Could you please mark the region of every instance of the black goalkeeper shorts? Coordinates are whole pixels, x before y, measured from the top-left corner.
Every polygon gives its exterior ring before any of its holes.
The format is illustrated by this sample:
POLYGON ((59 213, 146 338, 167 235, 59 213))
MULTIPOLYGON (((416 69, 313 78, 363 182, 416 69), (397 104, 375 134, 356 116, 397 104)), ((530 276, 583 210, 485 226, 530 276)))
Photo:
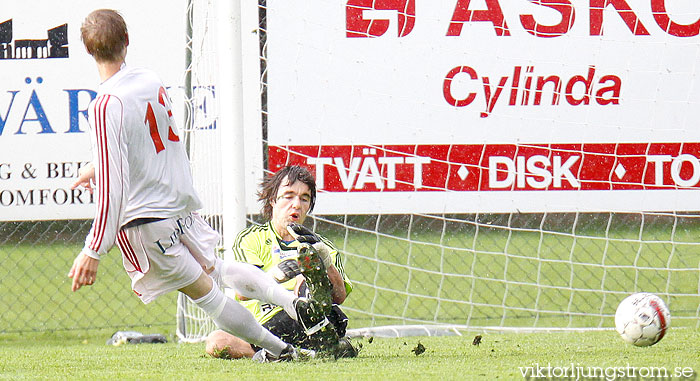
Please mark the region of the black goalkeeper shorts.
MULTIPOLYGON (((266 328, 273 334, 285 342, 295 346, 310 349, 316 349, 317 344, 306 335, 302 326, 288 315, 285 311, 280 311, 273 316, 270 320, 262 324, 266 328)), ((334 304, 328 317, 329 321, 334 327, 339 337, 345 336, 348 322, 348 318, 338 305, 334 304)), ((261 348, 251 344, 251 347, 256 351, 260 350, 261 348)))

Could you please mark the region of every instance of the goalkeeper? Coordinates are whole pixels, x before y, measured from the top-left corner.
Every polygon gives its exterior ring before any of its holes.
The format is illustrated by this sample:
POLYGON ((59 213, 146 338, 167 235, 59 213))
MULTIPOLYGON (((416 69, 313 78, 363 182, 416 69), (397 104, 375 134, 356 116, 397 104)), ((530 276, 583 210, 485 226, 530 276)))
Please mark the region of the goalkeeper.
MULTIPOLYGON (((326 294, 328 326, 322 327, 304 327, 288 315, 281 307, 258 300, 244 298, 237 294, 237 299, 247 308, 262 325, 284 341, 303 348, 319 350, 332 347, 334 357, 353 357, 357 355, 357 351, 345 336, 347 317, 338 307, 353 288, 343 269, 341 256, 330 241, 317 235, 302 225, 308 213, 312 211, 316 198, 316 186, 314 178, 306 168, 298 166, 287 166, 263 180, 257 197, 263 204, 262 213, 268 223, 248 227, 239 233, 232 248, 237 261, 250 263, 270 274, 285 287, 299 295, 308 295, 311 289, 316 299, 322 301, 326 294), (312 246, 323 264, 316 267, 317 271, 306 268, 303 260, 298 262, 299 252, 304 253, 306 243, 312 246)), ((221 329, 211 333, 206 341, 206 352, 213 357, 231 359, 253 357, 259 348, 221 329)))

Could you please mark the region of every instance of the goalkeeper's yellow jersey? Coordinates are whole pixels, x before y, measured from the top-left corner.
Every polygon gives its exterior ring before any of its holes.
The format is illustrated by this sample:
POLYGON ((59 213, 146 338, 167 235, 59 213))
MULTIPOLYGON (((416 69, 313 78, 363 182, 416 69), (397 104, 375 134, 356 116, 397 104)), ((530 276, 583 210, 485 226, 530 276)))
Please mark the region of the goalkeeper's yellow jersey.
MULTIPOLYGON (((298 256, 296 248, 288 246, 289 242, 282 240, 273 227, 271 221, 263 225, 253 225, 241 231, 236 238, 232 250, 237 261, 250 263, 267 272, 274 268, 283 260, 298 256)), ((239 301, 244 306, 252 312, 256 320, 262 323, 266 322, 283 308, 278 306, 256 300, 239 301)), ((345 274, 341 256, 331 241, 319 235, 322 241, 331 248, 331 255, 334 265, 341 275, 344 281, 347 294, 352 291, 352 284, 345 274)), ((281 284, 289 290, 294 290, 297 282, 295 278, 281 284)))

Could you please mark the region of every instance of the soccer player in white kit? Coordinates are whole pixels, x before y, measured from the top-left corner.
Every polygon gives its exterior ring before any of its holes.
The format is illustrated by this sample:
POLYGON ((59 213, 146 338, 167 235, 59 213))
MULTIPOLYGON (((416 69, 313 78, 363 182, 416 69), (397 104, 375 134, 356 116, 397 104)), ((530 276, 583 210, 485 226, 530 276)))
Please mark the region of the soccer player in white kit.
POLYGON ((97 96, 89 107, 90 134, 92 143, 94 165, 82 173, 75 185, 91 188, 90 182, 94 181, 97 195, 96 214, 84 247, 76 258, 69 273, 73 291, 95 282, 100 256, 108 252, 116 242, 122 253, 124 266, 131 279, 133 290, 145 304, 168 292, 178 290, 186 294, 213 319, 220 328, 264 348, 277 359, 289 360, 310 354, 285 343, 261 326, 247 309, 224 295, 212 279, 219 279, 242 295, 279 305, 306 325, 312 325, 323 319, 318 302, 296 297, 255 266, 236 262, 225 263, 216 257, 214 248, 220 237, 196 212, 202 205, 193 187, 188 158, 173 120, 168 95, 158 76, 150 70, 126 67, 125 59, 129 38, 125 22, 117 11, 101 9, 88 14, 81 28, 81 37, 88 53, 95 59, 101 81, 97 96))

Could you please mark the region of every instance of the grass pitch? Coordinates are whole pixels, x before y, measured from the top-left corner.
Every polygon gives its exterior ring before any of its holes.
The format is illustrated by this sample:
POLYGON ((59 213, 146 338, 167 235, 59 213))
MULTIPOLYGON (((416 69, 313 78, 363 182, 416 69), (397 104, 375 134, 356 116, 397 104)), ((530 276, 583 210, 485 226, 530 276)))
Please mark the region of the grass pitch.
MULTIPOLYGON (((700 252, 700 222, 679 217, 602 214, 581 216, 561 215, 461 216, 451 219, 426 216, 356 216, 351 230, 329 219, 318 219, 315 228, 331 239, 344 254, 344 267, 355 287, 343 306, 353 328, 392 324, 452 324, 473 327, 495 326, 520 327, 612 327, 614 312, 619 302, 633 292, 644 291, 659 294, 670 307, 673 327, 700 328, 698 296, 700 252)), ((122 267, 120 253, 115 248, 101 260, 96 284, 72 294, 67 273, 89 227, 89 222, 54 221, 42 223, 0 223, 0 259, 0 333, 34 332, 110 328, 115 331, 146 324, 172 332, 176 313, 176 293, 163 296, 145 307, 130 290, 129 279, 122 267)))
MULTIPOLYGON (((630 293, 644 290, 665 295, 672 317, 673 328, 661 342, 651 348, 636 348, 624 343, 613 330, 597 331, 506 334, 482 333, 482 345, 471 345, 476 331, 466 332, 460 337, 362 338, 359 358, 334 361, 315 360, 308 363, 256 364, 246 360, 228 361, 205 357, 203 344, 178 344, 175 338, 175 292, 145 307, 131 291, 117 249, 102 258, 97 283, 72 294, 66 273, 80 248, 79 239, 61 239, 61 233, 83 238, 89 224, 0 224, 0 352, 0 379, 197 379, 230 378, 259 380, 277 378, 320 379, 389 379, 393 380, 514 379, 561 376, 565 368, 610 372, 596 379, 623 379, 619 372, 632 379, 646 379, 650 370, 664 370, 676 379, 695 379, 700 367, 700 337, 698 313, 700 246, 696 243, 700 228, 697 224, 646 220, 643 227, 637 218, 608 223, 604 214, 600 222, 595 215, 573 234, 562 230, 565 223, 550 227, 533 215, 519 225, 512 221, 496 221, 493 227, 480 219, 478 231, 471 225, 444 226, 450 232, 442 235, 441 220, 413 217, 409 236, 383 230, 380 221, 367 220, 368 229, 338 234, 328 222, 319 224, 318 230, 331 238, 346 255, 345 268, 356 287, 344 305, 352 328, 390 324, 445 323, 471 326, 570 327, 611 327, 616 304, 630 293), (136 330, 145 333, 162 333, 169 337, 171 343, 109 346, 104 343, 116 330, 136 330), (39 236, 57 237, 49 242, 32 240, 31 232, 39 236), (633 369, 647 374, 629 374, 633 369)), ((405 226, 404 221, 388 219, 387 224, 405 226)))
POLYGON ((577 367, 585 376, 592 372, 609 372, 593 379, 623 379, 621 372, 636 372, 634 379, 648 379, 642 376, 665 370, 670 375, 682 375, 676 379, 695 379, 700 366, 700 332, 690 329, 673 329, 662 341, 652 347, 638 348, 624 343, 614 331, 527 333, 482 333, 481 345, 473 345, 474 332, 448 337, 364 338, 353 340, 362 347, 358 359, 314 360, 303 363, 280 363, 258 364, 248 360, 220 360, 206 357, 203 344, 128 344, 117 347, 105 345, 106 331, 83 335, 52 333, 21 335, 0 335, 0 379, 103 380, 239 379, 244 380, 290 379, 313 380, 392 380, 537 379, 537 368, 546 378, 547 366, 554 376, 577 367))

